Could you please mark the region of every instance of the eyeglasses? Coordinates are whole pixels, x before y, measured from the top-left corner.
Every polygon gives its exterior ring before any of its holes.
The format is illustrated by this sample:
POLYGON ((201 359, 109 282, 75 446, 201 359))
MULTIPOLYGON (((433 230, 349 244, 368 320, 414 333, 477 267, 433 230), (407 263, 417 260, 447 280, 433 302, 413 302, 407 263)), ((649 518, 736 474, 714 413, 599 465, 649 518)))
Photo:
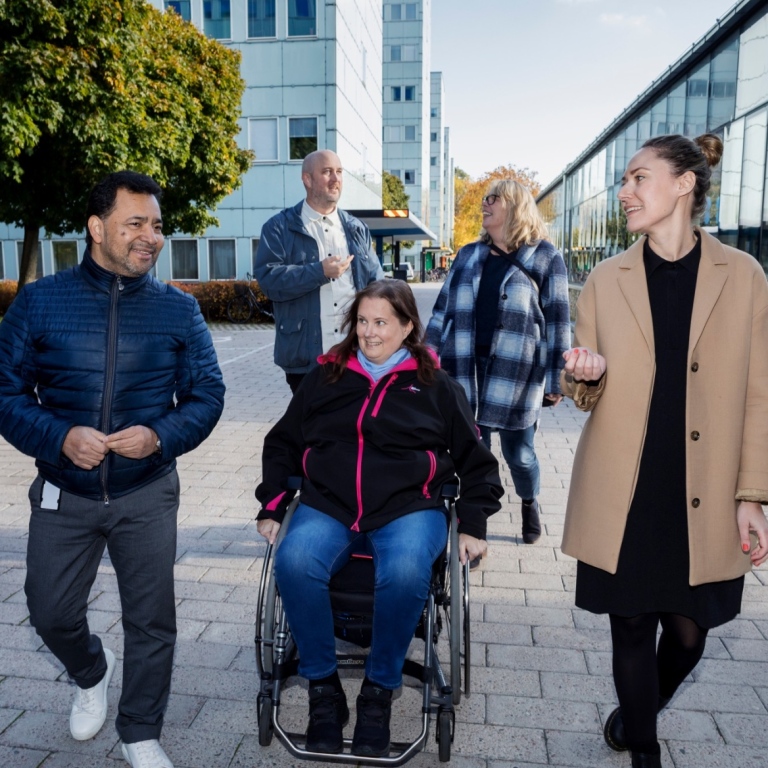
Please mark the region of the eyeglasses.
POLYGON ((490 194, 482 197, 482 202, 490 206, 494 205, 497 200, 499 199, 500 195, 494 194, 490 194))

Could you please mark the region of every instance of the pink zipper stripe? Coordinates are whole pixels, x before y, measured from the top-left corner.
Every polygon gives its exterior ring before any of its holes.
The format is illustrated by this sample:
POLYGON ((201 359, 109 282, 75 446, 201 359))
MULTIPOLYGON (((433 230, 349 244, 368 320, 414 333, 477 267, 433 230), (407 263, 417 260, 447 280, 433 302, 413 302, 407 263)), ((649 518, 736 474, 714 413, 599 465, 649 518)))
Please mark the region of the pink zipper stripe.
POLYGON ((266 507, 266 511, 275 511, 283 498, 285 496, 285 492, 283 492, 269 502, 266 507))
POLYGON ((430 471, 427 479, 423 487, 423 493, 424 497, 428 499, 431 498, 428 487, 429 483, 433 480, 436 472, 436 457, 432 451, 426 451, 427 455, 430 461, 430 471))
POLYGON ((398 377, 396 373, 394 376, 392 376, 382 389, 377 401, 376 405, 372 413, 372 417, 376 417, 378 413, 387 390, 396 380, 398 377))
POLYGON ((359 522, 363 514, 362 491, 362 463, 364 444, 364 439, 362 431, 362 423, 365 411, 370 401, 370 393, 365 399, 357 420, 358 444, 358 453, 356 469, 356 487, 358 510, 357 518, 351 528, 354 532, 359 532, 359 522))
POLYGON ((305 477, 309 478, 308 477, 308 475, 306 463, 308 455, 311 449, 311 448, 308 447, 304 452, 302 459, 302 466, 305 477))

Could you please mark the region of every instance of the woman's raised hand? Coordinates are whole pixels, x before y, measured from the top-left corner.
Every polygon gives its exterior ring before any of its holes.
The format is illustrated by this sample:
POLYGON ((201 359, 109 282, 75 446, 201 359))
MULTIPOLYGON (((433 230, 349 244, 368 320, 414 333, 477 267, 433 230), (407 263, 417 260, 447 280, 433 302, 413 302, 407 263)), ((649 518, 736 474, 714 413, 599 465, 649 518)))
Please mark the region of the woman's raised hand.
POLYGON ((563 357, 566 362, 564 368, 565 372, 571 375, 575 381, 583 381, 594 382, 599 380, 604 374, 606 370, 606 361, 603 356, 588 349, 581 347, 568 349, 563 353, 563 357))

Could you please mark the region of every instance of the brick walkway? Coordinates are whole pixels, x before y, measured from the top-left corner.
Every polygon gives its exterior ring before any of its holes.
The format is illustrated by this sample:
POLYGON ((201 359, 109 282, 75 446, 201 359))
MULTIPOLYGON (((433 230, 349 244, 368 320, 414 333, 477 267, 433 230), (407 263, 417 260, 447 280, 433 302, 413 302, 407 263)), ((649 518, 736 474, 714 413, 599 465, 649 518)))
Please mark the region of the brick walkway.
MULTIPOLYGON (((569 404, 545 411, 537 442, 542 471, 545 534, 533 547, 521 544, 519 504, 511 492, 489 526, 490 556, 472 579, 473 695, 459 705, 452 765, 462 768, 629 767, 629 757, 611 752, 601 739, 602 722, 615 703, 607 619, 573 609, 575 563, 558 550, 574 449, 585 418, 569 404)), ((258 747, 255 702, 257 687, 253 647, 255 600, 263 550, 253 522, 262 437, 287 406, 289 391, 272 360, 273 331, 224 325, 211 329, 228 387, 226 412, 209 440, 178 461, 182 487, 176 579, 179 632, 171 697, 162 742, 177 768, 244 768, 296 766, 276 739, 268 749, 258 747)), ((28 510, 27 489, 35 473, 32 460, 0 441, 0 766, 10 768, 118 768, 123 765, 113 724, 121 678, 122 634, 119 603, 113 571, 106 557, 92 593, 89 624, 118 655, 118 671, 110 689, 110 716, 100 735, 88 742, 74 742, 67 731, 73 689, 62 670, 29 627, 23 589, 28 510)), ((664 768, 764 768, 768 739, 768 569, 748 577, 741 617, 713 632, 693 684, 686 682, 659 722, 664 768)), ((413 732, 420 705, 416 688, 407 687, 394 705, 393 730, 399 739, 413 732)), ((283 718, 290 727, 303 728, 306 696, 297 685, 285 691, 283 718)), ((428 749, 408 764, 419 767, 439 765, 432 731, 428 749)), ((438 284, 416 287, 422 309, 430 306, 438 284)), ((356 695, 357 681, 348 682, 349 697, 356 695)), ((512 488, 508 472, 503 468, 505 485, 512 488)))

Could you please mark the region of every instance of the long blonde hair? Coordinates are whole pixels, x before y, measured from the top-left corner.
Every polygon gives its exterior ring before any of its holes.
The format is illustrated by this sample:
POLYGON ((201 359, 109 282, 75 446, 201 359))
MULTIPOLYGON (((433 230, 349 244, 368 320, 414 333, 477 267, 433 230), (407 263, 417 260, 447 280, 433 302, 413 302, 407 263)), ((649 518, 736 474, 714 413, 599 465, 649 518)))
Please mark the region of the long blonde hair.
MULTIPOLYGON (((491 182, 486 194, 494 194, 498 196, 507 212, 503 236, 504 241, 509 252, 516 250, 523 245, 533 245, 540 241, 548 238, 546 225, 541 215, 531 192, 523 185, 512 179, 499 179, 491 182)), ((490 236, 483 227, 480 233, 481 241, 487 243, 493 242, 490 236)))

